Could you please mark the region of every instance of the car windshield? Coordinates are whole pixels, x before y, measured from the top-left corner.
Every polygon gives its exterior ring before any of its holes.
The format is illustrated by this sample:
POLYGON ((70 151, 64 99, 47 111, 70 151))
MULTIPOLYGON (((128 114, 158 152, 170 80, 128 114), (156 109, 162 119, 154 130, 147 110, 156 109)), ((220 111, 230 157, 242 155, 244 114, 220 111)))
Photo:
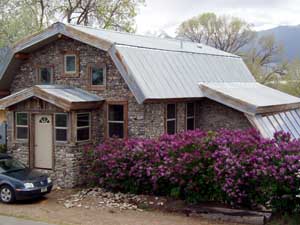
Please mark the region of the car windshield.
POLYGON ((20 162, 14 159, 9 158, 7 159, 0 159, 0 173, 11 172, 25 169, 26 167, 20 162))

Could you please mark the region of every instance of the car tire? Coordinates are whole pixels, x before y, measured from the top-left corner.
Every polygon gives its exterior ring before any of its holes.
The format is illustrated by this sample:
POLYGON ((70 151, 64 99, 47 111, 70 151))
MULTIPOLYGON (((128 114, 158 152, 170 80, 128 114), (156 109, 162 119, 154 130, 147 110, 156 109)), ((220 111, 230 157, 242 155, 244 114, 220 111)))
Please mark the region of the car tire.
POLYGON ((15 201, 15 193, 13 189, 13 188, 8 185, 4 185, 0 187, 0 198, 1 202, 6 203, 11 203, 15 201))

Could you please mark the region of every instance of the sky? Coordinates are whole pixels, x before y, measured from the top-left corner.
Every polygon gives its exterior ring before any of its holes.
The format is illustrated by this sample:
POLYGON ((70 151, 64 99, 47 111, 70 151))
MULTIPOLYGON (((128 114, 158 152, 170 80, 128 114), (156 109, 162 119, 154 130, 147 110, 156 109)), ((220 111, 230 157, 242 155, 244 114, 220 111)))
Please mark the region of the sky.
POLYGON ((137 33, 142 34, 152 33, 153 34, 163 31, 172 36, 176 36, 176 29, 181 22, 204 12, 213 12, 219 15, 229 15, 241 18, 253 25, 255 30, 263 30, 275 27, 281 25, 296 25, 300 24, 300 0, 146 0, 146 4, 139 9, 139 13, 136 19, 137 29, 137 33))

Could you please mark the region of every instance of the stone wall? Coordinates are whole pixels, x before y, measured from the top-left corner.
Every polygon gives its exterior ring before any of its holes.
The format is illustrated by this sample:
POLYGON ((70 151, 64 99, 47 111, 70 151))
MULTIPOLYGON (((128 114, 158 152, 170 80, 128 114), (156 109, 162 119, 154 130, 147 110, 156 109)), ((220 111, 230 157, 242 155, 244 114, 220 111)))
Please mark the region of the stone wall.
POLYGON ((216 130, 221 128, 234 129, 248 129, 252 126, 244 114, 238 111, 221 104, 208 99, 204 99, 199 102, 196 111, 196 115, 200 118, 196 120, 196 127, 205 130, 216 130))
MULTIPOLYGON (((164 133, 165 121, 165 109, 166 103, 156 103, 138 104, 135 98, 115 66, 108 53, 74 40, 66 39, 60 39, 30 54, 30 58, 24 62, 16 71, 10 90, 13 93, 37 84, 37 67, 49 65, 54 68, 54 84, 68 85, 81 88, 101 96, 108 101, 128 101, 128 137, 137 137, 156 138, 164 133), (90 80, 87 72, 89 63, 105 64, 107 72, 106 83, 106 88, 102 90, 93 90, 90 85, 90 80), (67 77, 63 75, 63 55, 65 51, 75 51, 79 53, 80 67, 80 72, 78 77, 67 77)), ((92 141, 89 143, 79 144, 72 140, 65 144, 61 144, 55 143, 55 167, 53 171, 47 171, 56 181, 61 186, 68 187, 72 187, 82 182, 80 175, 80 168, 83 150, 87 144, 95 146, 104 140, 105 122, 106 118, 105 111, 105 103, 100 109, 91 111, 92 119, 92 141)), ((206 130, 214 130, 222 127, 231 128, 248 128, 250 125, 242 113, 236 111, 207 99, 201 99, 196 102, 196 128, 200 128, 206 130)), ((8 112, 8 144, 9 152, 28 165, 30 156, 28 142, 19 142, 14 140, 13 121, 14 116, 12 111, 43 112, 52 113, 57 112, 61 112, 62 110, 48 103, 38 100, 28 100, 17 105, 8 112)), ((185 102, 177 102, 177 132, 185 131, 185 102)), ((75 132, 73 126, 69 132, 75 132)))

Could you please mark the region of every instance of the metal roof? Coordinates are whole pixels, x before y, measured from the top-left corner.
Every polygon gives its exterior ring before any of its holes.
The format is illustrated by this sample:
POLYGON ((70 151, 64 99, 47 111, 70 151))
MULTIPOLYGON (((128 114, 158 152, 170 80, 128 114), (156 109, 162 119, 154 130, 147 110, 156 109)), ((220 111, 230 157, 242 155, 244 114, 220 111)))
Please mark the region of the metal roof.
POLYGON ((220 55, 225 56, 238 57, 238 56, 225 52, 209 46, 188 41, 181 40, 168 38, 162 38, 146 36, 122 32, 113 31, 79 25, 74 25, 68 24, 67 26, 72 27, 80 31, 108 41, 113 43, 117 45, 122 45, 138 47, 152 49, 158 49, 162 50, 171 51, 187 52, 205 54, 220 55))
POLYGON ((81 89, 67 86, 53 85, 37 85, 30 88, 27 88, 15 93, 1 99, 0 100, 0 109, 5 109, 11 106, 28 99, 32 97, 36 97, 55 105, 66 110, 84 109, 89 108, 94 108, 98 106, 104 99, 101 97, 81 89))
POLYGON ((273 138, 273 136, 275 132, 282 131, 286 132, 290 134, 292 138, 296 138, 296 139, 300 138, 300 109, 295 109, 297 110, 291 110, 277 113, 264 115, 260 115, 260 114, 253 117, 248 117, 249 119, 256 128, 260 131, 263 136, 269 138, 273 138))
POLYGON ((223 82, 225 83, 219 82, 216 83, 212 82, 207 83, 200 83, 200 87, 205 97, 209 98, 216 101, 243 112, 252 114, 272 112, 277 110, 280 111, 288 109, 296 108, 300 108, 300 98, 295 97, 263 85, 256 82, 223 82))

